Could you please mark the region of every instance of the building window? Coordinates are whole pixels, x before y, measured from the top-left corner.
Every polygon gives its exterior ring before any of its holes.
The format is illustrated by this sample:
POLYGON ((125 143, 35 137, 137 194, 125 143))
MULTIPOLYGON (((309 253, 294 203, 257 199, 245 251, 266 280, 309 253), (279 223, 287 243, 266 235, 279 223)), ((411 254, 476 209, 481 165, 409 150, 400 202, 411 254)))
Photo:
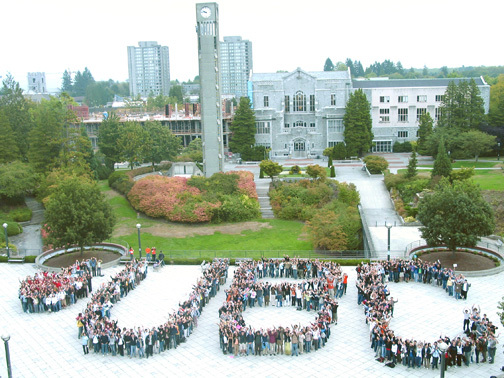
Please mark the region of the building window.
POLYGON ((373 141, 374 143, 373 152, 392 152, 392 142, 390 141, 373 141))
POLYGON ((426 114, 427 113, 427 109, 425 108, 417 108, 417 121, 419 121, 421 116, 426 114))
POLYGON ((330 100, 331 102, 330 101, 331 106, 336 106, 336 94, 331 94, 331 98, 330 100))
POLYGON ((289 123, 285 123, 284 126, 284 128, 288 128, 287 129, 290 127, 289 123))
POLYGON ((315 95, 310 95, 310 112, 315 112, 315 95))
POLYGON ((290 97, 291 96, 287 95, 284 97, 285 107, 285 112, 289 112, 290 110, 290 97))
POLYGON ((342 141, 328 141, 328 147, 334 147, 338 144, 345 143, 342 141))
POLYGON ((303 141, 295 141, 294 144, 294 151, 305 151, 305 142, 303 141))
POLYGON ((341 119, 329 119, 328 122, 328 132, 343 132, 344 130, 343 120, 341 119))
POLYGON ((264 96, 263 99, 264 107, 269 107, 269 98, 268 96, 264 96))
POLYGON ((390 109, 386 108, 388 109, 380 109, 380 115, 379 122, 388 122, 390 121, 389 112, 390 114, 390 109))
POLYGON ((440 118, 442 114, 442 108, 438 107, 439 108, 435 108, 435 121, 438 121, 440 118))
POLYGON ((407 138, 408 136, 408 131, 398 131, 398 138, 407 138))
POLYGON ((314 123, 310 123, 310 128, 315 128, 316 126, 316 124, 314 123))
POLYGON ((389 103, 390 101, 390 96, 380 96, 380 103, 389 103))
POLYGON ((418 95, 417 98, 417 102, 427 102, 427 95, 418 95))
POLYGON ((270 134, 271 124, 271 122, 267 121, 266 122, 262 121, 258 122, 256 122, 256 134, 270 134))
POLYGON ((306 97, 303 92, 299 91, 295 94, 293 101, 293 111, 296 112, 306 112, 306 97))
POLYGON ((296 121, 293 125, 293 127, 306 127, 306 122, 300 121, 296 121))
POLYGON ((438 102, 443 102, 445 97, 445 95, 436 95, 435 97, 435 101, 438 102))
POLYGON ((408 101, 408 96, 398 96, 398 102, 401 103, 407 103, 408 101))
POLYGON ((408 108, 399 108, 398 111, 398 122, 408 122, 408 108))

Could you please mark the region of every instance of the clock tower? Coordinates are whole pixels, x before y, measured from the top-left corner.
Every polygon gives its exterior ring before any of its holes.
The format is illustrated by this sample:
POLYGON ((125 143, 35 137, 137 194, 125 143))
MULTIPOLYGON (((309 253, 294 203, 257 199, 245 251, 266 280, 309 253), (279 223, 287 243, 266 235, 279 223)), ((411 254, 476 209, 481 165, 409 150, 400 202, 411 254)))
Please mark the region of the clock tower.
POLYGON ((223 171, 224 167, 223 133, 220 84, 220 48, 218 22, 218 3, 198 3, 196 6, 196 18, 197 24, 196 29, 198 37, 198 46, 200 89, 201 116, 202 128, 203 158, 204 176, 209 177, 215 173, 223 171))

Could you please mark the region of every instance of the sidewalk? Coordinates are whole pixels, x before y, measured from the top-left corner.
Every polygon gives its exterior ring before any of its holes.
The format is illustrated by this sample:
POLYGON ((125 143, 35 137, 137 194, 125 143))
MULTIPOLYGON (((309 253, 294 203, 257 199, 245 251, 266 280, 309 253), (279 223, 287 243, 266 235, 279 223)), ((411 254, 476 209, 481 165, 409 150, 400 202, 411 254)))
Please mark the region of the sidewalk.
MULTIPOLYGON (((218 329, 218 308, 225 299, 224 289, 220 290, 205 308, 195 332, 179 348, 145 359, 105 356, 91 353, 84 357, 78 338, 75 318, 87 302, 82 299, 75 305, 56 313, 48 314, 24 314, 17 298, 18 280, 36 272, 30 264, 14 265, 0 264, 0 271, 3 285, 0 285, 0 300, 3 305, 0 314, 0 332, 11 334, 10 347, 13 377, 38 377, 143 376, 212 377, 309 377, 315 376, 376 377, 438 377, 440 372, 424 369, 408 369, 401 366, 391 369, 376 361, 369 344, 368 327, 365 323, 362 307, 357 305, 354 267, 343 267, 349 275, 348 293, 340 301, 338 312, 338 324, 331 327, 331 336, 326 346, 319 351, 297 357, 285 356, 258 357, 252 356, 235 358, 223 355, 219 348, 218 329)), ((462 309, 476 302, 491 320, 497 321, 497 303, 502 294, 501 288, 504 281, 504 272, 499 275, 472 279, 468 302, 457 301, 438 288, 416 283, 389 284, 393 298, 399 299, 391 326, 401 336, 430 340, 437 337, 440 331, 454 337, 461 331, 463 322, 462 309)), ((201 273, 199 266, 167 266, 158 272, 149 271, 147 279, 112 309, 112 319, 118 319, 121 327, 158 325, 166 319, 168 313, 177 308, 179 300, 184 300, 201 273)), ((300 312, 291 307, 275 308, 271 307, 264 311, 256 307, 243 312, 246 322, 254 326, 304 324, 313 320, 314 313, 300 312)), ((446 377, 488 377, 499 373, 498 368, 504 364, 502 352, 503 337, 501 337, 495 364, 474 364, 469 367, 449 368, 446 377)), ((95 288, 121 267, 105 269, 105 277, 92 280, 95 288)), ((0 375, 6 375, 4 348, 0 348, 0 375)), ((226 287, 231 281, 233 268, 231 268, 226 287)))

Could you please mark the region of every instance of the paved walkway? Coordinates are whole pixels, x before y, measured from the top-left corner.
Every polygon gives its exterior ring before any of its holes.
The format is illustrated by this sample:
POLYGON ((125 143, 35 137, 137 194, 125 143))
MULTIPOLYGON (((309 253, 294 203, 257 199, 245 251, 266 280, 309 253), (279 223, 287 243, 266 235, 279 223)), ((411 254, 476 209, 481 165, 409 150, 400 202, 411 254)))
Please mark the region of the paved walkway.
MULTIPOLYGON (((233 377, 304 377, 319 376, 374 377, 438 377, 440 372, 424 369, 408 369, 401 366, 391 369, 375 361, 368 339, 368 328, 365 323, 362 308, 356 304, 355 271, 353 267, 343 267, 350 277, 348 294, 340 300, 338 325, 331 327, 331 336, 326 347, 316 352, 299 356, 239 357, 224 356, 219 349, 218 332, 218 308, 224 299, 224 293, 222 289, 204 310, 196 330, 181 347, 146 360, 90 354, 84 357, 77 335, 75 317, 87 303, 83 299, 74 305, 55 314, 23 314, 17 295, 18 280, 35 272, 29 264, 19 265, 0 264, 1 283, 0 288, 0 300, 3 305, 0 314, 0 331, 11 335, 10 347, 13 377, 39 377, 142 376, 152 376, 233 377)), ((391 327, 403 336, 431 340, 442 332, 455 337, 461 330, 463 321, 462 308, 476 302, 490 318, 497 321, 497 301, 501 298, 504 274, 496 276, 471 279, 469 302, 456 301, 437 288, 415 283, 390 284, 392 296, 399 299, 391 327)), ((157 272, 149 272, 148 279, 112 308, 112 319, 119 319, 119 326, 131 327, 138 325, 152 326, 163 322, 171 311, 177 307, 179 300, 185 299, 200 273, 198 266, 168 266, 157 272)), ((271 308, 264 312, 257 308, 245 310, 244 315, 247 322, 254 326, 306 324, 312 320, 314 313, 300 312, 291 307, 271 308)), ((501 346, 504 340, 501 336, 495 365, 475 364, 468 368, 449 368, 446 377, 487 377, 498 374, 498 368, 504 364, 501 346)), ((121 267, 105 270, 105 277, 93 279, 93 287, 97 286, 121 267)), ((4 348, 0 348, 0 375, 6 375, 4 348)))

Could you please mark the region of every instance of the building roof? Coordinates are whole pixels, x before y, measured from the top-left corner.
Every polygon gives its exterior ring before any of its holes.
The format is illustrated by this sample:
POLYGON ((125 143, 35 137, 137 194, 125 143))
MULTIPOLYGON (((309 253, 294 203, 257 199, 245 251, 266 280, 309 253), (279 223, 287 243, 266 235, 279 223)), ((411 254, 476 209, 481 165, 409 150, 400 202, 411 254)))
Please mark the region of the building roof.
POLYGON ((291 75, 299 71, 303 72, 318 79, 346 80, 350 79, 350 75, 348 71, 305 71, 299 68, 290 72, 268 73, 253 73, 252 76, 251 81, 255 82, 258 81, 281 81, 286 77, 291 75))
POLYGON ((478 86, 487 85, 481 76, 474 78, 441 78, 419 79, 378 79, 372 80, 353 79, 353 87, 357 89, 378 88, 415 87, 447 87, 450 82, 457 84, 462 81, 473 79, 478 86))

